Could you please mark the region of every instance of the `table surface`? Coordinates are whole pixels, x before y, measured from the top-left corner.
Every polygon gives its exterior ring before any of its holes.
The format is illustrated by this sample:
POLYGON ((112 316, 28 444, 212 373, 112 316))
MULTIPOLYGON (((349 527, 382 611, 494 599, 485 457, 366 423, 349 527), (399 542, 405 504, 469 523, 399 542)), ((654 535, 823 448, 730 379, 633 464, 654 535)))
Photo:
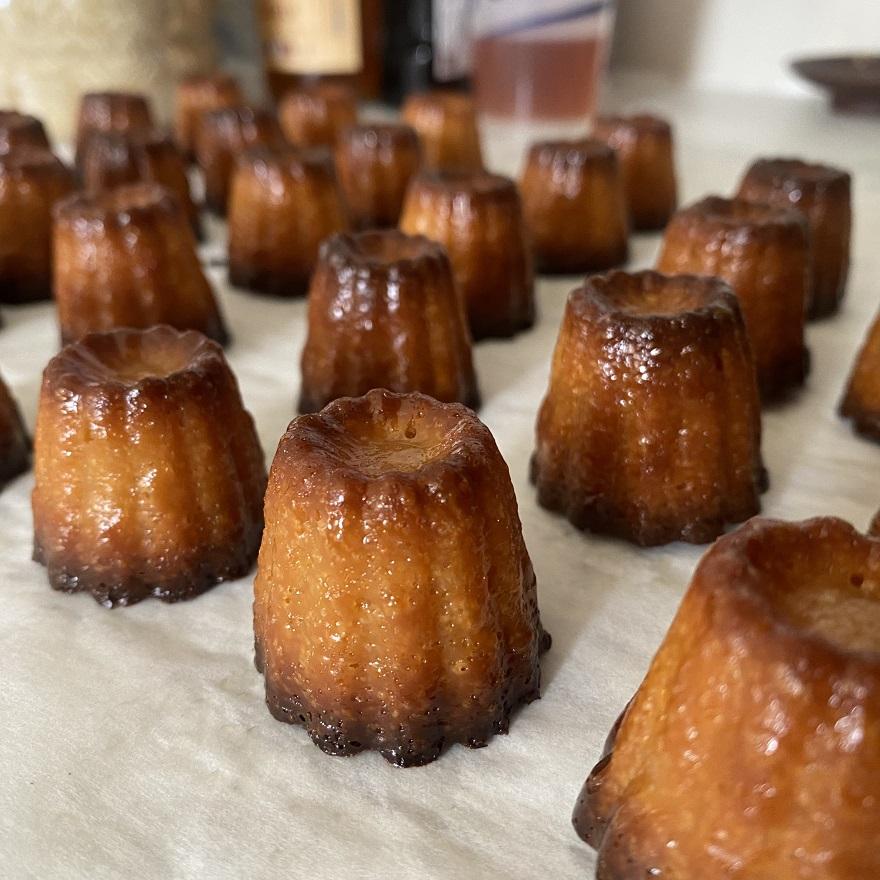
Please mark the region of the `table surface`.
MULTIPOLYGON (((570 878, 592 876, 593 854, 570 829, 571 807, 615 717, 637 687, 677 607, 701 548, 677 544, 649 551, 578 532, 562 519, 538 508, 526 475, 534 424, 566 295, 576 278, 538 283, 539 320, 535 329, 511 341, 481 343, 475 351, 486 420, 509 464, 537 577, 543 621, 555 640, 543 663, 543 697, 514 716, 510 734, 475 752, 457 746, 426 768, 396 770, 372 753, 348 759, 326 757, 302 731, 270 718, 252 661, 251 578, 222 585, 195 601, 169 606, 151 600, 129 609, 105 610, 87 596, 51 592, 43 569, 31 561, 30 474, 0 493, 0 581, 4 595, 0 617, 0 876, 11 878, 268 878, 303 875, 320 880, 367 878, 570 878)), ((764 454, 771 478, 763 512, 783 519, 835 513, 864 528, 880 503, 877 447, 855 436, 834 412, 849 366, 878 303, 880 174, 877 121, 832 117, 819 102, 686 94, 642 78, 615 84, 605 103, 621 111, 651 108, 675 120, 683 199, 732 190, 747 162, 756 155, 801 154, 854 170, 856 222, 849 299, 841 316, 808 328, 814 368, 806 390, 790 403, 764 414, 764 454)), ((273 301, 226 289, 221 268, 210 269, 235 339, 228 355, 269 457, 293 412, 305 325, 305 303, 273 301)), ((57 332, 51 305, 3 309, 7 325, 0 333, 0 367, 33 426, 42 367, 56 350, 57 332)), ((509 172, 516 160, 508 141, 495 135, 487 149, 495 165, 509 172)), ((634 237, 632 267, 651 265, 659 238, 634 237)), ((222 253, 222 228, 204 252, 210 261, 222 253)))

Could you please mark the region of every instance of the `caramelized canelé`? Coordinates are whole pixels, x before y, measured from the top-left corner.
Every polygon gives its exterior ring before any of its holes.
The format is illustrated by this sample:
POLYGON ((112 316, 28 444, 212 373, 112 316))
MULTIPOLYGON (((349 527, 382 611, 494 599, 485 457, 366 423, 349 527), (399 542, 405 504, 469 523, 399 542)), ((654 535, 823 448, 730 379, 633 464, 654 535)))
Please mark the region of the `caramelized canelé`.
POLYGON ((808 163, 798 159, 760 159, 751 164, 740 184, 738 195, 743 198, 798 210, 808 221, 810 236, 811 264, 808 318, 822 318, 837 311, 845 295, 849 266, 852 217, 851 198, 851 178, 848 172, 830 166, 808 163))
POLYGON ((507 338, 532 326, 535 318, 534 284, 519 195, 515 184, 507 178, 485 172, 458 174, 438 174, 427 172, 416 176, 409 187, 399 227, 410 235, 423 235, 440 243, 448 251, 456 282, 464 298, 472 337, 477 340, 490 337, 507 338))
POLYGON ((184 78, 177 86, 175 96, 174 136, 178 147, 186 159, 190 160, 194 159, 197 134, 203 112, 239 105, 244 101, 242 92, 235 78, 222 71, 209 74, 198 74, 184 78))
POLYGON ((295 146, 305 148, 335 146, 342 131, 357 122, 356 94, 349 86, 332 83, 322 83, 290 91, 283 96, 278 107, 279 120, 285 139, 295 146))
POLYGON ((479 398, 463 301, 454 283, 450 263, 442 247, 422 236, 410 237, 396 230, 375 230, 354 235, 340 234, 325 241, 309 293, 308 334, 302 358, 301 412, 314 412, 338 397, 358 396, 378 387, 400 392, 420 391, 442 401, 464 403, 476 409, 479 398))
POLYGON ((537 269, 546 274, 577 274, 605 269, 625 263, 628 256, 628 218, 624 186, 617 153, 605 143, 595 140, 555 141, 537 143, 530 148, 520 185, 525 221, 530 237, 537 269))
POLYGON ((14 304, 52 299, 52 211, 55 204, 73 191, 75 184, 72 172, 48 150, 42 148, 20 147, 7 154, 0 155, 0 302, 14 304))
POLYGON ((229 279, 231 284, 275 296, 290 297, 303 296, 307 291, 310 277, 317 261, 320 244, 329 236, 347 228, 348 224, 332 161, 324 151, 304 151, 288 146, 254 148, 241 157, 233 181, 229 207, 229 279))
POLYGON ((851 421, 854 428, 859 434, 880 443, 880 314, 878 314, 868 331, 856 358, 840 406, 840 414, 851 421))
POLYGON ((421 151, 417 135, 410 126, 387 123, 382 124, 363 124, 348 128, 340 135, 335 153, 336 167, 352 225, 358 229, 367 229, 397 226, 407 187, 421 163, 421 151))
POLYGON ((19 475, 27 471, 30 465, 31 444, 19 408, 6 383, 0 377, 0 488, 19 475))
POLYGON ((438 90, 424 93, 409 95, 402 108, 402 120, 417 132, 422 144, 424 166, 427 170, 453 172, 477 172, 483 169, 482 152, 473 101, 467 94, 451 91, 438 90))
POLYGON ((584 786, 572 818, 579 835, 598 850, 597 880, 640 880, 651 877, 711 880, 739 876, 753 880, 863 880, 880 876, 880 853, 875 842, 880 820, 880 541, 864 537, 839 519, 823 518, 794 524, 758 518, 717 542, 705 555, 645 679, 612 732, 607 749, 584 786))
POLYGON ((272 465, 266 499, 266 525, 255 584, 254 618, 257 667, 264 673, 268 708, 277 719, 304 726, 317 746, 331 755, 349 755, 371 748, 395 765, 410 766, 431 762, 448 745, 485 746, 493 734, 506 732, 512 710, 540 696, 540 652, 550 643, 540 624, 533 570, 522 537, 515 496, 505 464, 489 431, 468 408, 416 394, 398 395, 376 389, 362 398, 343 398, 315 414, 294 419, 282 439, 272 465))
POLYGON ((50 150, 51 145, 42 122, 36 117, 13 110, 5 109, 0 109, 0 155, 4 155, 22 147, 50 150))
POLYGON ((76 145, 76 165, 79 169, 83 151, 91 135, 96 132, 113 132, 143 136, 148 135, 155 127, 151 108, 147 97, 141 94, 124 92, 93 92, 84 94, 80 101, 77 124, 76 145))
POLYGON ((220 581, 245 576, 255 560, 261 535, 265 464, 252 419, 243 407, 237 384, 218 345, 195 332, 180 333, 164 325, 143 331, 125 330, 89 335, 55 355, 44 373, 35 437, 34 558, 47 566, 51 587, 66 591, 87 591, 104 606, 127 605, 151 596, 168 601, 190 598, 220 581))
POLYGON ((759 494, 767 485, 760 452, 761 422, 754 363, 737 299, 728 285, 719 279, 691 276, 667 277, 654 272, 614 273, 590 277, 570 295, 553 358, 549 389, 539 411, 532 473, 541 506, 563 513, 577 527, 621 537, 643 546, 680 540, 701 544, 715 539, 729 523, 739 522, 759 512, 759 494))
POLYGON ((169 191, 154 184, 138 183, 92 194, 77 194, 56 205, 54 232, 54 289, 63 344, 75 340, 89 332, 124 327, 143 328, 162 323, 181 329, 195 329, 224 344, 229 338, 211 287, 203 271, 196 252, 195 239, 177 199, 169 191))
POLYGON ((695 274, 719 277, 728 282, 737 294, 754 352, 760 389, 764 400, 780 399, 804 383, 809 368, 809 357, 804 338, 810 262, 806 225, 801 215, 791 210, 743 200, 709 196, 675 214, 667 226, 657 266, 660 271, 669 274, 695 274))

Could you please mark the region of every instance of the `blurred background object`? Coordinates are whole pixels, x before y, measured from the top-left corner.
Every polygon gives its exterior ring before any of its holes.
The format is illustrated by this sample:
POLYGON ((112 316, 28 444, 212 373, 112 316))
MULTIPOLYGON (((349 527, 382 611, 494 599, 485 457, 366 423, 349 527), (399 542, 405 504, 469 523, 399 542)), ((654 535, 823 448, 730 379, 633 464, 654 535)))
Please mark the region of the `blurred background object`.
POLYGON ((791 67, 800 77, 828 91, 834 109, 841 112, 857 112, 880 114, 880 55, 857 55, 850 56, 806 58, 794 61, 791 67))

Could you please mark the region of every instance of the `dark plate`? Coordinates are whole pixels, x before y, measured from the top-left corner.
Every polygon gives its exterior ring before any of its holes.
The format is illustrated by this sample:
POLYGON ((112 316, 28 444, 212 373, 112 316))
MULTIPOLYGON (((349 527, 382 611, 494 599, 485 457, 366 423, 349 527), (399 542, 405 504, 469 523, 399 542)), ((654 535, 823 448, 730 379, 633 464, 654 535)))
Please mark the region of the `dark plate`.
POLYGON ((830 91, 832 105, 835 110, 849 112, 880 113, 880 55, 856 55, 847 56, 799 59, 792 63, 793 70, 803 78, 830 91))

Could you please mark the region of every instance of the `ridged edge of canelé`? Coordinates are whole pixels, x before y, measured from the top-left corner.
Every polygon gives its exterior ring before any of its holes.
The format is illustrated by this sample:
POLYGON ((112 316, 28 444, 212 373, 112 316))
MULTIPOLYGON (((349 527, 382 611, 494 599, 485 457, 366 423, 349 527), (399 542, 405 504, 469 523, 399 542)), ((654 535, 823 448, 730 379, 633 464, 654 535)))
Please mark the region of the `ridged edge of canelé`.
POLYGON ((119 186, 110 191, 90 192, 77 192, 58 202, 53 209, 56 224, 78 228, 124 228, 134 224, 148 225, 163 222, 169 217, 179 218, 186 223, 182 208, 172 192, 155 182, 138 181, 119 186))
POLYGON ((806 243, 808 234, 808 223, 803 214, 793 208, 774 206, 739 197, 730 198, 718 195, 709 195, 676 211, 670 223, 696 227, 708 235, 736 234, 739 239, 745 238, 763 241, 784 241, 797 238, 798 243, 806 243))
MULTIPOLYGON (((139 406, 168 407, 171 395, 182 393, 190 400, 216 400, 217 388, 231 383, 240 399, 237 382, 219 344, 195 330, 179 331, 167 325, 157 325, 145 330, 123 329, 88 334, 78 341, 67 346, 52 359, 44 370, 41 394, 64 394, 84 399, 87 406, 103 411, 115 406, 124 408, 128 401, 137 401, 139 406), (115 345, 119 347, 134 337, 156 344, 177 344, 190 347, 186 362, 162 376, 152 375, 136 379, 121 379, 99 359, 96 349, 115 345)), ((170 603, 193 598, 221 582, 244 577, 253 567, 257 558, 263 530, 263 505, 257 505, 255 518, 245 517, 244 534, 240 542, 232 546, 227 543, 207 550, 195 561, 185 565, 181 571, 158 582, 137 572, 123 573, 127 561, 123 560, 118 572, 96 569, 92 561, 61 552, 50 559, 35 529, 32 559, 47 568, 49 582, 53 589, 65 592, 88 592, 98 603, 109 608, 131 605, 151 597, 170 603)), ((244 411, 253 428, 253 418, 244 411)), ((264 466, 263 489, 266 480, 264 466)))
POLYGON ((831 194, 837 197, 844 195, 848 198, 850 193, 852 176, 848 171, 831 165, 811 162, 795 157, 770 157, 756 160, 747 168, 740 186, 740 190, 748 184, 757 183, 782 190, 792 183, 796 183, 799 189, 805 189, 817 196, 831 194))
POLYGON ((422 169, 411 180, 407 198, 419 193, 430 193, 433 197, 451 200, 464 197, 478 204, 515 205, 519 211, 520 197, 516 184, 511 178, 483 170, 479 171, 422 169))
MULTIPOLYGON (((489 457, 504 468, 507 481, 510 475, 488 428, 469 409, 457 403, 445 404, 419 393, 397 394, 379 388, 359 398, 339 398, 318 414, 302 416, 292 422, 279 445, 273 472, 280 457, 292 457, 314 475, 314 480, 342 478, 362 487, 380 487, 383 495, 415 498, 421 490, 432 497, 448 478, 451 483, 467 482, 466 469, 468 460, 489 457), (353 416, 372 414, 374 406, 405 401, 440 411, 457 425, 464 425, 454 445, 455 451, 410 473, 392 469, 378 474, 366 474, 345 457, 333 452, 325 435, 353 416)), ((364 751, 377 751, 387 762, 400 767, 420 766, 431 762, 454 743, 473 748, 485 747, 493 735, 507 733, 514 710, 539 698, 541 674, 539 658, 550 647, 551 639, 541 625, 535 590, 535 574, 523 545, 527 569, 523 589, 534 598, 530 606, 533 613, 535 657, 526 674, 508 677, 498 691, 494 712, 474 723, 456 728, 443 719, 460 705, 450 700, 446 712, 443 701, 433 700, 431 713, 437 719, 400 727, 398 738, 385 738, 383 729, 376 731, 368 719, 348 718, 274 686, 266 672, 264 645, 259 633, 255 633, 255 667, 264 674, 267 707, 276 720, 303 727, 320 750, 332 756, 351 756, 364 751)))
POLYGON ((366 150, 374 151, 392 148, 400 150, 410 150, 414 153, 420 153, 420 142, 416 130, 410 125, 399 122, 361 122, 346 127, 340 133, 337 145, 337 150, 341 149, 362 148, 366 150))
POLYGON ((11 431, 4 437, 0 437, 0 490, 15 478, 28 471, 31 465, 32 441, 26 429, 20 408, 9 390, 0 380, 3 386, 0 390, 0 399, 6 397, 11 431))
MULTIPOLYGON (((873 676, 880 676, 880 651, 847 651, 826 641, 822 636, 799 629, 779 615, 765 589, 767 581, 754 569, 762 538, 773 531, 786 532, 810 546, 822 546, 834 541, 843 542, 848 546, 864 543, 880 563, 880 539, 861 534, 850 524, 835 517, 826 516, 795 522, 756 517, 732 533, 721 538, 703 555, 691 580, 683 604, 693 590, 705 595, 717 627, 733 627, 731 616, 743 619, 756 611, 771 622, 762 634, 778 653, 801 658, 803 663, 818 667, 842 663, 853 680, 859 672, 873 676)), ((645 876, 666 875, 656 858, 648 859, 649 840, 642 841, 632 816, 628 816, 626 833, 615 828, 615 816, 626 804, 626 790, 613 803, 603 804, 602 792, 608 776, 612 773, 616 745, 630 712, 638 710, 636 703, 655 663, 666 645, 667 632, 638 690, 612 726, 599 759, 590 772, 580 792, 572 814, 572 824, 577 835, 598 853, 596 880, 642 880, 645 876)), ((655 851, 662 851, 665 841, 662 837, 655 851)), ((681 608, 669 629, 676 625, 681 608)), ((646 824, 644 830, 647 835, 651 826, 646 824)))
POLYGON ((615 114, 601 115, 595 121, 593 130, 594 136, 604 140, 617 132, 624 133, 631 137, 636 138, 643 136, 660 137, 671 140, 672 136, 672 126, 667 119, 651 113, 638 113, 630 115, 615 114))

